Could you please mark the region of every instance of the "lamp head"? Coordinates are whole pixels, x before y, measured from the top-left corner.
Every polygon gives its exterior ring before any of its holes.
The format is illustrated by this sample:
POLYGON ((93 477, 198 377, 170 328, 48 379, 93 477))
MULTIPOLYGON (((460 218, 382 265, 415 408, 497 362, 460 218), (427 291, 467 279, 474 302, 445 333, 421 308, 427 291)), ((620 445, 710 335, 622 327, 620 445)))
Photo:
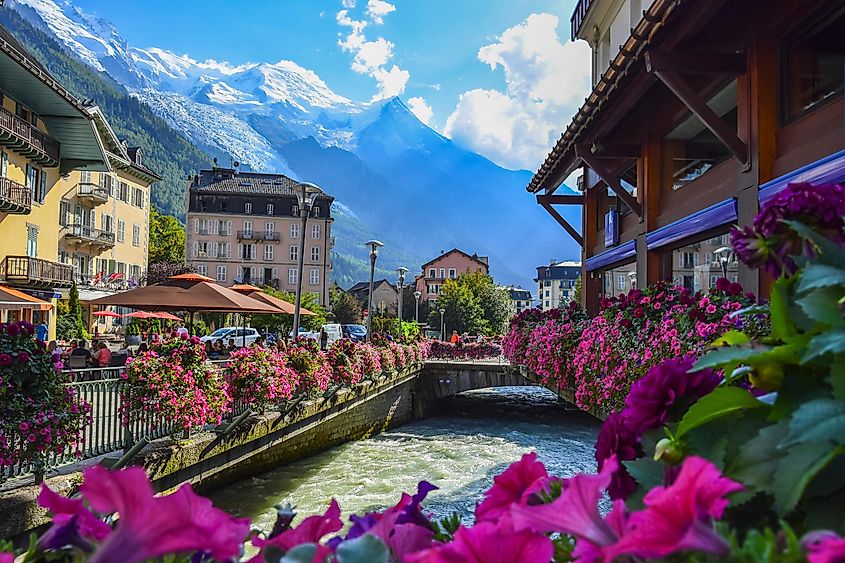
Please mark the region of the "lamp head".
POLYGON ((415 299, 417 299, 417 300, 421 297, 422 293, 419 291, 414 291, 413 296, 414 294, 415 299))
POLYGON ((445 309, 441 308, 440 310, 439 308, 439 312, 442 316, 445 313, 445 309))
POLYGON ((726 246, 718 248, 713 252, 720 255, 726 255, 732 252, 732 248, 726 246))
POLYGON ((371 255, 377 255, 379 247, 385 246, 384 244, 377 240, 370 240, 365 243, 365 247, 366 246, 370 248, 371 255))
POLYGON ((298 189, 297 194, 297 198, 301 207, 309 209, 313 206, 314 202, 318 195, 322 194, 323 190, 315 184, 308 182, 299 182, 296 187, 298 189))

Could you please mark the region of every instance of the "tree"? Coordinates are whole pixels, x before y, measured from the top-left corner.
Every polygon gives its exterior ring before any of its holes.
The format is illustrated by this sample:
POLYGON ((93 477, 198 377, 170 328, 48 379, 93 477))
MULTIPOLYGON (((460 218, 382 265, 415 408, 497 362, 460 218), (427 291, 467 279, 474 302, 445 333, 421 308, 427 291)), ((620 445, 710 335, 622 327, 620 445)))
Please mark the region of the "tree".
POLYGON ((332 311, 335 317, 335 322, 342 324, 361 324, 362 320, 362 309, 360 304, 355 297, 339 288, 333 288, 330 293, 330 300, 332 311))
POLYGON ((440 327, 440 318, 439 309, 445 309, 444 317, 447 333, 456 330, 460 333, 465 332, 475 334, 482 333, 487 335, 490 331, 490 325, 484 317, 484 311, 479 302, 478 296, 474 295, 470 287, 459 278, 446 280, 437 299, 429 315, 429 325, 436 327, 440 327))
MULTIPOLYGON (((280 333, 285 335, 289 334, 293 327, 293 315, 257 315, 251 315, 251 326, 260 330, 280 333)), ((317 297, 311 293, 303 292, 302 297, 301 307, 317 314, 301 316, 301 326, 311 331, 319 330, 322 325, 326 323, 326 310, 317 301, 317 297)), ((264 293, 291 303, 295 303, 295 294, 291 292, 283 292, 267 286, 262 289, 264 293)))
POLYGON ((57 336, 62 339, 89 339, 89 334, 82 318, 82 313, 78 289, 74 280, 69 292, 69 297, 67 305, 67 312, 60 315, 57 321, 57 336))
MULTIPOLYGON (((414 321, 416 312, 416 300, 413 294, 416 289, 415 285, 410 285, 403 288, 403 319, 407 321, 414 321)), ((429 315, 429 305, 427 301, 421 300, 419 304, 419 319, 421 323, 425 323, 429 315)))
POLYGON ((483 316, 489 326, 488 335, 503 333, 507 328, 511 312, 509 290, 495 286, 492 277, 481 272, 474 272, 461 275, 459 281, 468 286, 477 299, 484 312, 483 316))
POLYGON ((142 284, 149 285, 162 282, 175 275, 195 272, 194 268, 184 263, 167 261, 163 262, 150 263, 146 272, 142 280, 142 284))
POLYGON ((574 287, 574 295, 573 299, 576 303, 581 304, 582 294, 582 279, 580 275, 579 275, 575 282, 574 287))
POLYGON ((186 232, 182 224, 174 217, 162 214, 151 207, 150 213, 149 256, 150 264, 165 262, 180 263, 185 263, 185 254, 186 232))

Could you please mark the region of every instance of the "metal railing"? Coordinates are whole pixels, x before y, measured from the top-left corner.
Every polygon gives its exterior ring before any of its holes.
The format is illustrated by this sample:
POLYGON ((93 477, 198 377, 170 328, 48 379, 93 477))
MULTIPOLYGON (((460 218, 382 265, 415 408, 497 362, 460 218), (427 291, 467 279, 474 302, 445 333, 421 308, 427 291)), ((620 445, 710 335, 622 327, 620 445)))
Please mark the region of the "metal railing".
POLYGON ((251 231, 237 230, 237 236, 238 240, 270 241, 281 241, 280 232, 260 231, 251 231))
POLYGON ((73 278, 73 269, 71 265, 25 256, 6 256, 0 264, 0 276, 5 282, 13 285, 36 286, 71 287, 73 278))
POLYGON ((577 39, 579 31, 580 31, 587 14, 594 0, 579 0, 574 10, 570 20, 571 26, 571 40, 574 41, 577 39))
POLYGON ((115 246, 115 232, 107 231, 83 224, 69 224, 64 229, 64 235, 68 237, 105 246, 115 246))
POLYGON ((98 184, 87 182, 80 182, 77 187, 77 193, 78 197, 92 200, 101 203, 105 203, 111 195, 111 190, 98 184))
POLYGON ((32 192, 29 188, 10 179, 6 178, 0 178, 0 211, 13 214, 27 214, 31 212, 32 198, 32 192))
POLYGON ((45 164, 49 166, 56 166, 59 161, 59 142, 52 137, 38 130, 27 121, 20 118, 5 108, 0 107, 0 143, 12 146, 15 150, 41 164, 45 164))

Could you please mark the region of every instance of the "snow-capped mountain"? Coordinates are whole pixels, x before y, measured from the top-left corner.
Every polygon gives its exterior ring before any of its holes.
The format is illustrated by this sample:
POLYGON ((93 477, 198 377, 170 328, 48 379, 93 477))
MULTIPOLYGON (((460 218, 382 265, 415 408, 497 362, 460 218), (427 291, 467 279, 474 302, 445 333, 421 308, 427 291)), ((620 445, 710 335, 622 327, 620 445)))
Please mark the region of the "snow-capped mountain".
MULTIPOLYGON (((357 103, 333 91, 316 73, 288 60, 235 65, 217 61, 200 61, 156 47, 144 48, 129 46, 112 24, 79 10, 70 0, 6 0, 28 21, 57 38, 68 51, 90 66, 109 75, 200 148, 213 155, 227 155, 252 169, 282 173, 319 183, 347 207, 336 221, 336 229, 357 237, 365 227, 389 241, 392 233, 397 241, 394 246, 411 250, 411 255, 428 258, 454 246, 489 257, 498 280, 526 284, 534 268, 549 259, 547 247, 525 241, 558 240, 561 247, 558 257, 576 256, 575 244, 561 236, 556 223, 541 213, 523 189, 531 177, 528 171, 509 171, 472 152, 460 148, 419 121, 399 98, 357 103)), ((353 240, 345 251, 363 259, 363 248, 353 240)))

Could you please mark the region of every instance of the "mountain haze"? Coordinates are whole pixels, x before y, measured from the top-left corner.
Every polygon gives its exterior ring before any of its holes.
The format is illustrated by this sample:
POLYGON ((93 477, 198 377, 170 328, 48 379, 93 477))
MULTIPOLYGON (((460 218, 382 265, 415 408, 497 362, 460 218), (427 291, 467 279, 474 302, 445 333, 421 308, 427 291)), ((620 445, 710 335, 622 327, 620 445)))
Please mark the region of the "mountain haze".
MULTIPOLYGON (((368 266, 363 240, 374 237, 387 243, 378 262, 387 270, 403 264, 418 274, 420 265, 441 251, 456 247, 490 257, 491 271, 498 282, 529 284, 535 267, 552 259, 576 258, 579 249, 524 191, 532 173, 505 169, 471 151, 462 148, 419 121, 399 97, 358 103, 335 92, 313 72, 290 60, 234 66, 223 62, 202 62, 155 47, 143 49, 128 45, 111 23, 84 13, 67 0, 7 0, 7 4, 36 27, 56 37, 70 54, 119 85, 202 152, 222 159, 221 165, 237 160, 246 168, 267 172, 278 172, 317 183, 337 199, 335 233, 338 242, 334 257, 336 282, 345 287, 366 277, 368 266)), ((164 211, 181 217, 184 207, 183 187, 160 186, 153 200, 164 211)), ((564 215, 578 224, 581 214, 565 209, 564 215)))

